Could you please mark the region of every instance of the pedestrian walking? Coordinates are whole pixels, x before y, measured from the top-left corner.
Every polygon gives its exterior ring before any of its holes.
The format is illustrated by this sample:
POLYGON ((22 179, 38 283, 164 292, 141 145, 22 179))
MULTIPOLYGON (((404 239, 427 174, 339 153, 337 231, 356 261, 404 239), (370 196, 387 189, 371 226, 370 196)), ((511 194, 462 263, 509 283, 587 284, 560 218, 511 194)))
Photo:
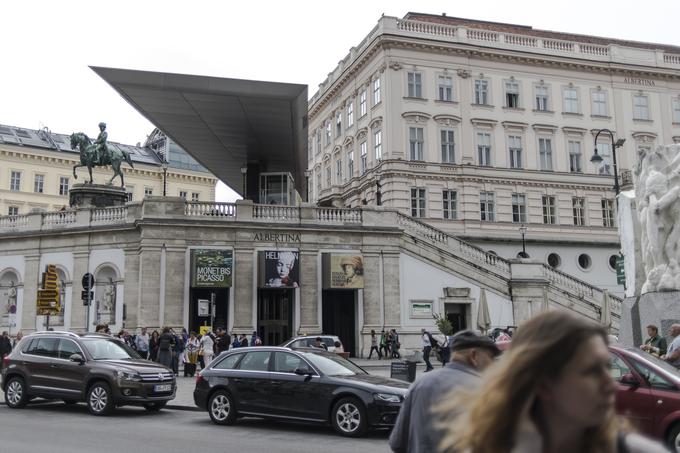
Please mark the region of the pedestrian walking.
POLYGON ((491 339, 468 330, 457 333, 451 342, 452 362, 440 371, 422 377, 411 386, 402 406, 389 440, 390 448, 397 453, 427 453, 436 452, 439 443, 447 432, 437 421, 440 417, 433 411, 444 395, 448 395, 458 389, 469 389, 480 381, 480 373, 489 366, 500 352, 491 339))
POLYGON ((198 360, 198 353, 200 345, 195 333, 196 332, 191 331, 185 345, 185 350, 183 355, 184 371, 184 377, 193 377, 196 371, 197 364, 198 360))
POLYGON ((680 368, 680 324, 672 324, 669 330, 669 334, 673 339, 671 343, 668 347, 666 355, 661 355, 661 359, 669 363, 676 368, 680 368))
POLYGON ((151 335, 149 341, 149 359, 153 361, 158 361, 159 341, 159 334, 157 330, 154 330, 151 335))
POLYGON ((12 350, 12 344, 7 331, 3 331, 0 337, 0 369, 2 369, 4 363, 2 359, 10 354, 12 350))
POLYGON ((610 374, 610 356, 607 346, 607 331, 602 325, 566 311, 546 311, 522 324, 513 337, 512 345, 496 366, 483 376, 481 384, 467 395, 457 394, 443 399, 438 411, 442 417, 458 412, 452 422, 442 420, 448 427, 443 441, 439 446, 441 451, 485 453, 555 453, 568 452, 591 453, 659 453, 667 451, 660 444, 628 431, 615 413, 614 407, 617 387, 610 374))
POLYGON ((433 370, 433 367, 430 361, 430 355, 432 348, 433 339, 429 332, 425 329, 421 329, 421 338, 422 344, 423 350, 422 348, 423 359, 426 365, 425 373, 433 370))
POLYGON ((249 345, 247 336, 245 334, 241 334, 239 338, 240 343, 240 347, 248 347, 249 345))
POLYGON ((222 328, 218 328, 217 333, 217 337, 215 343, 215 352, 218 356, 220 353, 229 349, 231 338, 222 328))
POLYGON ((384 329, 381 330, 380 341, 380 347, 379 351, 382 351, 385 358, 389 358, 390 356, 389 341, 389 336, 385 331, 384 329))
POLYGON ((399 339, 399 336, 395 329, 391 329, 390 334, 391 334, 390 347, 392 358, 400 359, 401 357, 399 350, 401 346, 399 339))
POLYGON ((199 354, 203 356, 203 364, 202 369, 208 366, 212 360, 214 353, 214 341, 211 331, 201 337, 199 354))
POLYGON ((262 345, 262 342, 260 337, 258 336, 256 331, 253 331, 252 335, 250 339, 250 346, 257 346, 262 345))
POLYGON ((658 327, 654 325, 648 325, 647 328, 648 337, 645 341, 643 345, 640 346, 641 349, 657 357, 664 356, 667 352, 667 343, 665 338, 659 335, 658 327))
POLYGON ((20 342, 23 337, 23 335, 22 331, 18 331, 14 339, 12 344, 12 348, 16 347, 16 345, 20 342))
POLYGON ((147 328, 143 327, 140 334, 135 337, 135 344, 137 352, 143 359, 148 359, 149 355, 149 340, 150 342, 149 336, 147 332, 147 328))
POLYGON ((175 337, 171 333, 171 329, 168 327, 164 327, 158 341, 158 362, 170 369, 173 369, 173 352, 175 344, 175 337))
POLYGON ((170 330, 174 337, 174 343, 172 359, 172 368, 175 376, 179 376, 179 365, 180 359, 183 355, 185 350, 185 343, 182 335, 176 335, 172 329, 170 330))
POLYGON ((382 355, 379 348, 378 347, 378 338, 377 338, 375 330, 371 330, 371 347, 368 358, 370 361, 373 351, 377 352, 378 359, 382 359, 382 355))

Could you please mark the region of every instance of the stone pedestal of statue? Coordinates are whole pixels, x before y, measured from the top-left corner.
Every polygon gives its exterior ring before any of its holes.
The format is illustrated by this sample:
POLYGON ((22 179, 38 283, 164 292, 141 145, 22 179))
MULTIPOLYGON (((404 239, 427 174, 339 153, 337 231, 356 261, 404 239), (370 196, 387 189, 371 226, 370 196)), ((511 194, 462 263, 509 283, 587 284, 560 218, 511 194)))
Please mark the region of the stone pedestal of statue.
POLYGON ((655 292, 643 294, 639 296, 626 298, 622 304, 620 329, 619 334, 619 341, 628 346, 640 346, 647 337, 646 326, 655 324, 659 329, 659 334, 670 340, 668 333, 671 324, 680 323, 680 291, 670 291, 666 292, 655 292))
POLYGON ((111 185, 92 184, 84 183, 73 185, 69 192, 69 199, 70 207, 75 208, 99 208, 119 206, 123 206, 127 201, 127 194, 125 188, 111 185))

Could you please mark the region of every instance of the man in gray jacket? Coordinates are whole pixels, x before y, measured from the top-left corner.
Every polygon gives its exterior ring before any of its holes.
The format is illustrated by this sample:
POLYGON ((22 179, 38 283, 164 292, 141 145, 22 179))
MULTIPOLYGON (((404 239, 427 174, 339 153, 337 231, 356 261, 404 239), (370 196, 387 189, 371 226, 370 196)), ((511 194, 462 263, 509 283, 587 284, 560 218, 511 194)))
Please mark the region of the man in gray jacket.
POLYGON ((451 362, 441 370, 423 376, 412 385, 402 407, 389 439, 389 445, 394 453, 430 453, 438 451, 438 446, 443 434, 437 423, 441 418, 433 412, 436 405, 442 401, 442 397, 452 390, 461 387, 470 387, 476 385, 479 380, 479 373, 492 363, 494 359, 500 352, 491 339, 477 334, 471 331, 462 331, 453 336, 449 342, 452 353, 451 362))

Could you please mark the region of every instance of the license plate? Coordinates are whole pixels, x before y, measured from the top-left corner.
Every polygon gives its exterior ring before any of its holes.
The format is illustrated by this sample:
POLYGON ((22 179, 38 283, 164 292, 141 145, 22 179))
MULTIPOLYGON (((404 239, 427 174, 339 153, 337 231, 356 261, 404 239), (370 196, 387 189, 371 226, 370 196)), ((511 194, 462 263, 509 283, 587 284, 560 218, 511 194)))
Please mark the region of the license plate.
POLYGON ((155 385, 154 388, 154 392, 168 392, 172 390, 172 384, 162 384, 160 385, 155 385))

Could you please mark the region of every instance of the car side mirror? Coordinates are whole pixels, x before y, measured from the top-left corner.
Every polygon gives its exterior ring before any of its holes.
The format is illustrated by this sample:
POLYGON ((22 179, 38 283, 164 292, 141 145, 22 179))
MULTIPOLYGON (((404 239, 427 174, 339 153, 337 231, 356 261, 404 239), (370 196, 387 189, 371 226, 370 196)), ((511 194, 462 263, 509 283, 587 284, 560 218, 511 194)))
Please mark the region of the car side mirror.
POLYGON ((81 354, 74 353, 76 354, 72 354, 69 358, 69 360, 73 362, 77 362, 80 364, 84 363, 85 361, 81 354))
POLYGON ((305 376, 307 375, 311 376, 313 373, 313 372, 310 368, 306 367, 301 367, 295 369, 294 373, 301 376, 305 376))
POLYGON ((619 383, 630 386, 636 388, 640 386, 640 383, 635 377, 632 373, 626 373, 619 379, 619 383))

